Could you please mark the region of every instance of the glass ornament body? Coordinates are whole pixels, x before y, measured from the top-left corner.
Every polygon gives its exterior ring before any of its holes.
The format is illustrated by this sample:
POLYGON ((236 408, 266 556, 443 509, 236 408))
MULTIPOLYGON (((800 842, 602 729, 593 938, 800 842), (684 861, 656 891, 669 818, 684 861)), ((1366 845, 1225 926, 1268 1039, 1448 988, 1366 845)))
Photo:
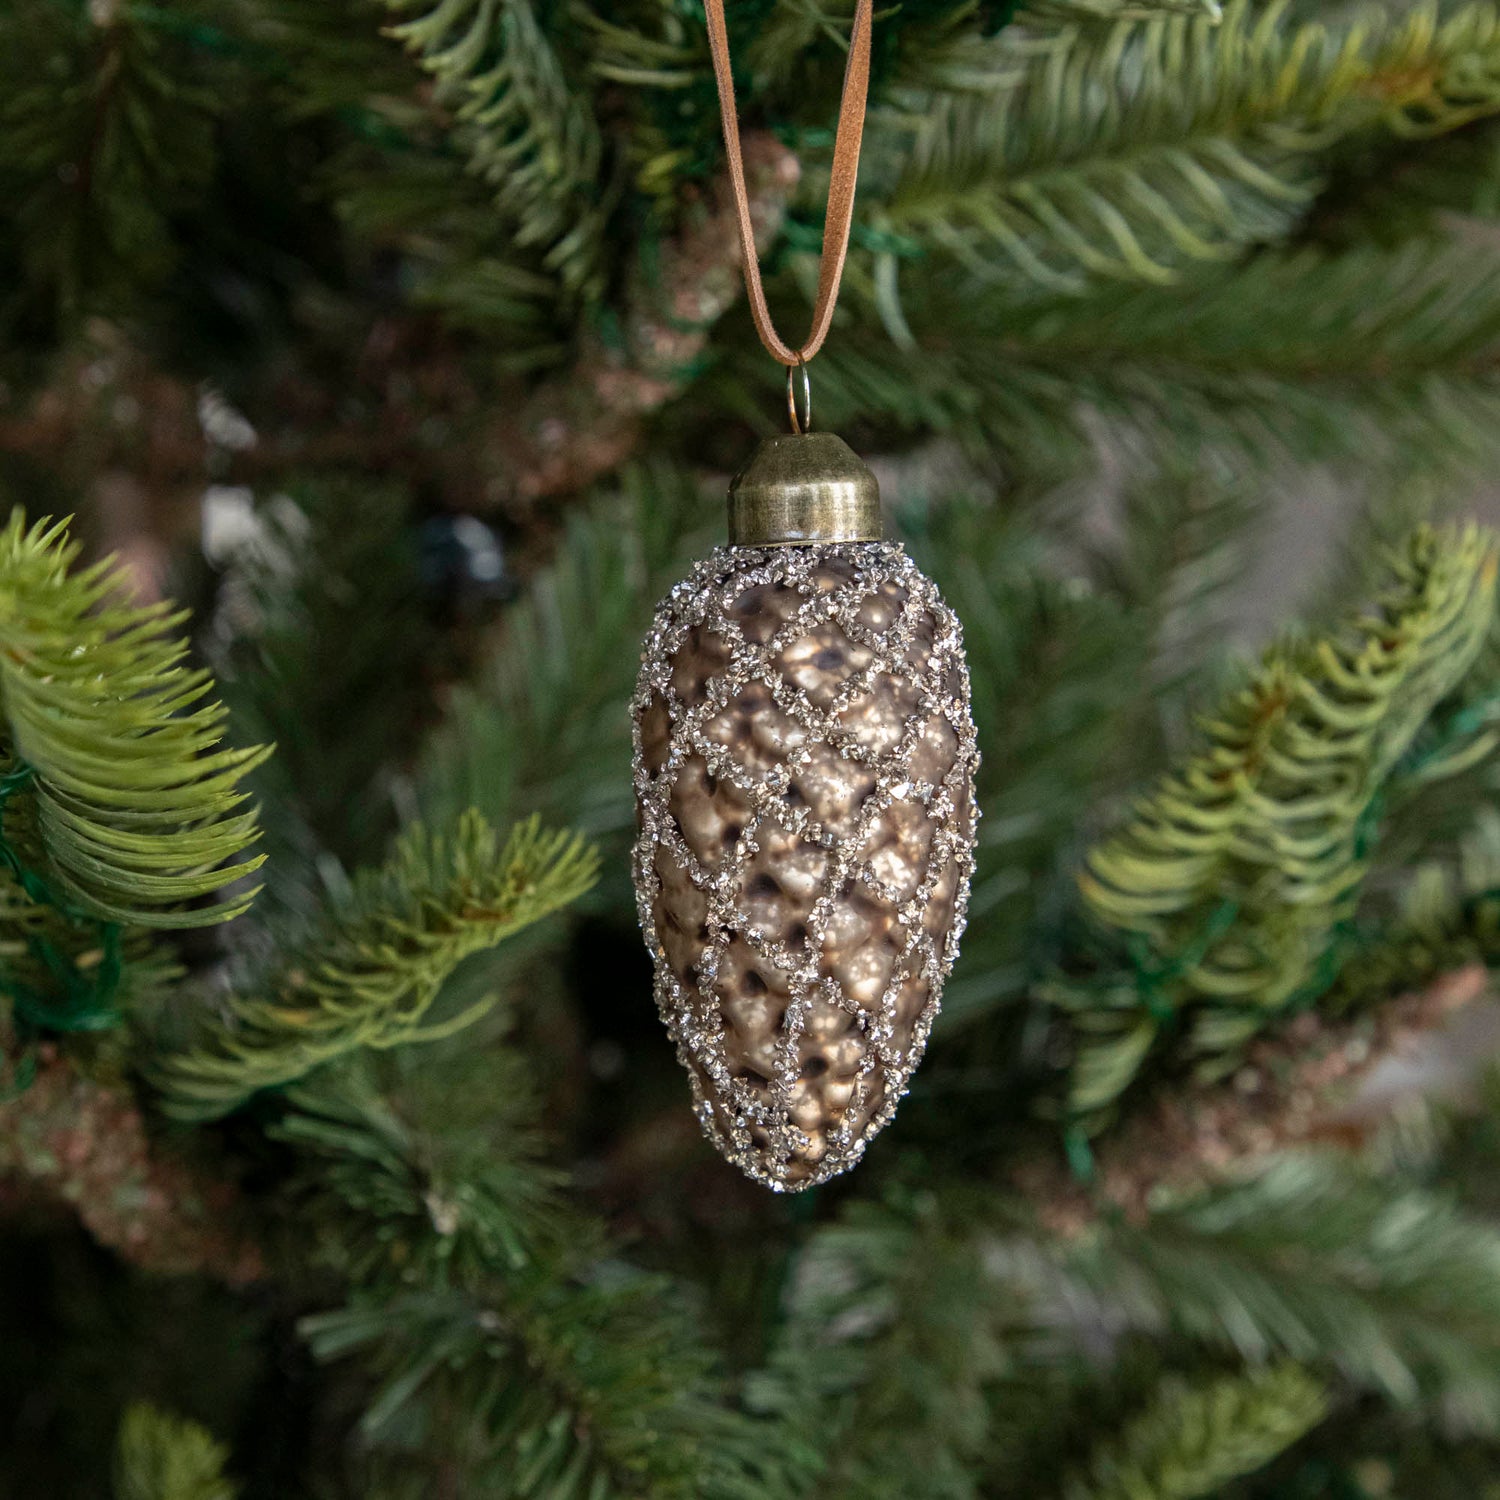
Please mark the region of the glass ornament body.
POLYGON ((767 440, 730 488, 730 537, 662 602, 647 638, 633 709, 639 832, 633 859, 640 921, 654 963, 656 1003, 688 1074, 700 1125, 727 1158, 774 1191, 800 1191, 849 1169, 892 1116, 922 1055, 963 930, 977 818, 973 788, 978 759, 959 621, 899 544, 879 540, 879 498, 874 476, 837 437, 814 434, 767 440))

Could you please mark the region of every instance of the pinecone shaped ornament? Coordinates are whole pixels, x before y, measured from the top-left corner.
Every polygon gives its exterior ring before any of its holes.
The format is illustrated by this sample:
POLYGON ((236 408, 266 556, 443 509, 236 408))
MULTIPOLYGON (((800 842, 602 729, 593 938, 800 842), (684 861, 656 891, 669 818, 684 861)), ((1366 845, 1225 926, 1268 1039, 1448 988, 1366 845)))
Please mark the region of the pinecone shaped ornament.
POLYGON ((800 1191, 850 1169, 893 1114, 923 1051, 964 926, 976 820, 973 785, 978 760, 960 624, 899 544, 881 541, 876 479, 839 438, 817 433, 769 439, 730 487, 730 546, 718 549, 663 601, 647 639, 633 707, 639 830, 633 865, 642 927, 654 961, 656 1002, 688 1074, 701 1127, 727 1158, 774 1191, 800 1191))

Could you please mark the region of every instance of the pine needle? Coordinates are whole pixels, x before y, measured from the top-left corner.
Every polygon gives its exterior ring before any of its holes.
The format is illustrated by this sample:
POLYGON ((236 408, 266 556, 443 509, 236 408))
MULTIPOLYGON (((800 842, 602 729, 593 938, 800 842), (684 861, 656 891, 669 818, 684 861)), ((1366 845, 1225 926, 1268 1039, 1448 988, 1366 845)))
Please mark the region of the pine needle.
POLYGON ((1202 1053, 1224 1052, 1307 989, 1333 959, 1336 930, 1352 917, 1376 831, 1380 789, 1432 710, 1469 668, 1491 627, 1497 563, 1494 537, 1477 527, 1417 530, 1391 561, 1390 581, 1374 610, 1329 639, 1273 646, 1257 673, 1204 724, 1208 744, 1141 801, 1127 827, 1092 850, 1078 884, 1094 918, 1123 939, 1139 981, 1091 1001, 1086 988, 1058 992, 1087 1038, 1074 1075, 1072 1102, 1079 1112, 1106 1106, 1129 1084, 1167 1018, 1197 1004, 1192 1045, 1202 1053))
POLYGON ((388 863, 358 879, 347 907, 329 913, 314 936, 285 958, 263 993, 237 995, 230 1000, 228 1019, 194 1048, 167 1060, 158 1075, 168 1111, 181 1118, 212 1118, 234 1109, 259 1090, 285 1085, 341 1055, 363 1048, 390 1048, 450 1033, 473 1021, 494 1002, 487 1000, 434 1026, 423 1024, 445 981, 459 963, 574 900, 596 879, 597 857, 574 833, 545 831, 534 818, 520 825, 504 841, 476 812, 462 816, 450 836, 435 835, 418 826, 405 833, 388 863))
POLYGON ((243 888, 208 904, 194 904, 257 870, 260 858, 237 859, 257 837, 256 821, 239 783, 270 752, 267 748, 223 749, 224 710, 207 698, 214 685, 208 673, 182 665, 188 649, 177 630, 184 618, 165 604, 137 606, 121 602, 122 580, 107 563, 71 572, 80 548, 68 541, 65 523, 27 525, 18 511, 0 536, 0 703, 9 753, 35 773, 31 787, 19 795, 34 804, 36 834, 53 877, 66 895, 97 917, 141 926, 190 927, 224 921, 247 908, 256 891, 243 888))
POLYGON ((114 1468, 114 1500, 234 1500, 239 1489, 223 1475, 229 1451, 198 1424, 165 1412, 143 1401, 127 1408, 117 1435, 114 1468))
POLYGON ((1265 1466, 1318 1424, 1329 1410, 1325 1383, 1293 1363, 1280 1364, 1194 1385, 1170 1376, 1156 1389, 1148 1406, 1121 1429, 1097 1444, 1085 1469, 1064 1484, 1064 1500, 1194 1500, 1216 1493, 1222 1485, 1265 1466))

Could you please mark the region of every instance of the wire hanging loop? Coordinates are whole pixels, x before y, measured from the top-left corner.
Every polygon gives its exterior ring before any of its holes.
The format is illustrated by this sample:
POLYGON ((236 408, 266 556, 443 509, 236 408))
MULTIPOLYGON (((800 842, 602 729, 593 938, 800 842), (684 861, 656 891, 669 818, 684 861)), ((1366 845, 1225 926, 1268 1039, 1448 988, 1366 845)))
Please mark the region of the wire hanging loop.
POLYGON ((749 304, 758 335, 770 355, 791 370, 813 358, 824 343, 830 327, 849 245, 871 64, 871 36, 874 0, 856 0, 837 126, 817 290, 810 333, 796 349, 784 341, 774 327, 764 293, 757 257, 754 219, 748 197, 737 116, 733 76, 723 0, 703 0, 742 255, 742 265, 749 304))
POLYGON ((787 407, 793 434, 799 436, 805 435, 812 430, 812 403, 810 373, 807 360, 799 354, 796 365, 787 366, 787 407), (800 403, 801 410, 799 416, 799 403, 796 387, 799 374, 801 390, 800 403))

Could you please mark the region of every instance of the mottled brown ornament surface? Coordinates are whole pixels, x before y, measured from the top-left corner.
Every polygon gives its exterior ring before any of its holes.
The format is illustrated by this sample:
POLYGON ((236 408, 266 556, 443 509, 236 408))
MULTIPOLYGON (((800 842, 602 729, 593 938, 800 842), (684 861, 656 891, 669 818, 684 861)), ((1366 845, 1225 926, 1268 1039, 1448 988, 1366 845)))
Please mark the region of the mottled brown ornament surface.
POLYGON ((718 549, 664 600, 647 640, 634 706, 639 831, 635 875, 642 926, 655 963, 657 1004, 689 1075, 701 1125, 721 1151, 754 1178, 779 1191, 797 1191, 848 1170, 891 1117, 921 1056, 964 925, 975 825, 973 778, 977 759, 961 633, 954 615, 898 545, 878 542, 718 549))

